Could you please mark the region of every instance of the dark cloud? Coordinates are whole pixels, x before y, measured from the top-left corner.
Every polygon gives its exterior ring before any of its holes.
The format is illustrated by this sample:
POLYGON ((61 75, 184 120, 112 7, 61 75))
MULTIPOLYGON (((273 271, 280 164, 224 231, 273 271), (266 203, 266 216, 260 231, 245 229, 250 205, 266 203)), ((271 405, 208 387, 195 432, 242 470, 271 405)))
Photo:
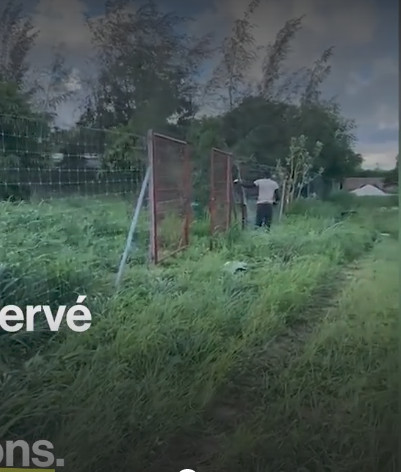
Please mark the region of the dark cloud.
MULTIPOLYGON (((357 121, 359 142, 356 149, 364 155, 368 164, 375 166, 378 158, 382 166, 392 167, 398 148, 398 140, 396 134, 398 127, 398 7, 396 0, 339 0, 333 3, 322 0, 263 0, 254 20, 256 26, 255 33, 258 44, 265 45, 274 39, 277 32, 287 19, 306 14, 303 29, 298 36, 289 59, 288 66, 293 69, 312 63, 326 47, 335 46, 332 73, 324 89, 326 96, 337 96, 345 115, 357 121)), ((34 13, 35 24, 41 31, 34 57, 37 64, 46 63, 52 43, 64 42, 69 63, 83 76, 88 72, 87 60, 91 55, 90 37, 83 18, 83 14, 98 15, 102 12, 98 1, 70 0, 39 0, 35 5, 29 0, 34 13)), ((246 4, 243 0, 208 0, 203 3, 197 2, 182 2, 178 0, 162 0, 163 9, 174 8, 182 14, 197 17, 191 28, 193 32, 202 34, 212 31, 218 38, 227 33, 232 21, 242 13, 246 4)), ((67 121, 73 120, 70 104, 61 110, 62 118, 67 121)), ((251 78, 256 79, 260 76, 260 66, 255 66, 249 73, 251 78)))
POLYGON ((385 129, 373 130, 371 134, 363 134, 363 143, 371 143, 378 144, 392 142, 397 142, 398 138, 398 129, 385 128, 385 129))

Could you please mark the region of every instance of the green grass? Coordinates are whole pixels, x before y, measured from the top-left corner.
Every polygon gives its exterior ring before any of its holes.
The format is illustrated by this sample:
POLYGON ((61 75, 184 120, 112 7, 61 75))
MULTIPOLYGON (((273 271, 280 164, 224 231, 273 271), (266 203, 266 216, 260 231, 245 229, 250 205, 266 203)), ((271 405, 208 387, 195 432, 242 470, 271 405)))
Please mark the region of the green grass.
POLYGON ((240 398, 247 407, 239 413, 241 420, 235 429, 227 430, 220 446, 220 455, 209 470, 225 466, 227 470, 260 471, 291 470, 355 472, 398 471, 397 456, 399 371, 397 322, 399 307, 398 244, 390 239, 379 244, 359 265, 348 272, 348 280, 333 304, 321 312, 321 319, 293 353, 288 342, 285 346, 289 358, 286 366, 279 362, 272 366, 268 357, 269 349, 253 358, 254 377, 252 382, 236 394, 237 406, 240 398), (255 366, 256 357, 259 364, 255 366))
MULTIPOLYGON (((178 430, 190 431, 245 358, 308 318, 307 310, 321 288, 336 276, 344 265, 362 256, 379 238, 384 226, 391 228, 390 239, 397 237, 393 212, 383 212, 381 219, 368 217, 380 211, 370 208, 342 221, 338 220, 338 210, 328 215, 289 215, 282 225, 274 227, 269 235, 261 231, 242 232, 235 228, 225 237, 218 238, 216 251, 208 252, 208 221, 198 221, 193 226, 191 247, 165 265, 151 270, 131 259, 120 293, 113 293, 113 278, 123 248, 132 210, 124 204, 101 202, 74 207, 68 202, 41 206, 4 204, 0 207, 2 243, 1 256, 5 269, 0 286, 7 302, 54 304, 74 302, 78 293, 87 294, 94 319, 92 329, 82 334, 64 332, 51 336, 43 332, 0 336, 0 368, 3 374, 0 386, 0 437, 45 437, 55 443, 58 456, 66 459, 66 471, 106 471, 118 464, 124 470, 147 469, 168 446, 178 430), (249 270, 241 275, 230 275, 223 270, 225 261, 240 260, 248 263, 249 270)), ((252 438, 249 451, 258 445, 252 438)), ((194 468, 197 464, 182 464, 194 468)))

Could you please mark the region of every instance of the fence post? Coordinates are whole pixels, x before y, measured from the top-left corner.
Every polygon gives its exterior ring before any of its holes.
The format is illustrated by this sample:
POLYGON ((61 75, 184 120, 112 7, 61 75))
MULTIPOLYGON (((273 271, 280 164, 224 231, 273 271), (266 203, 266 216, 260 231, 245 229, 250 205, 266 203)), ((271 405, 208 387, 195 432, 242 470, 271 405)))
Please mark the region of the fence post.
POLYGON ((141 188, 138 200, 136 205, 128 235, 124 252, 120 262, 120 264, 115 283, 116 288, 119 287, 122 276, 132 242, 133 236, 138 223, 139 216, 141 208, 142 208, 146 190, 149 181, 150 173, 150 169, 148 166, 141 188))
POLYGON ((284 204, 286 196, 287 180, 288 179, 284 179, 283 186, 282 194, 280 203, 279 212, 279 221, 280 223, 283 215, 284 205, 284 204))
POLYGON ((150 234, 149 255, 149 259, 151 264, 157 264, 158 254, 156 237, 157 239, 157 227, 156 212, 157 210, 156 205, 155 182, 154 150, 154 143, 153 130, 149 130, 147 136, 148 160, 150 172, 149 189, 149 201, 150 223, 150 234))
POLYGON ((232 163, 233 161, 231 153, 227 155, 226 166, 227 164, 226 172, 227 194, 226 192, 227 204, 227 213, 228 211, 226 222, 227 220, 227 225, 226 230, 228 230, 231 226, 233 213, 234 215, 234 219, 236 218, 235 205, 234 196, 234 192, 232 178, 232 163))
MULTIPOLYGON (((241 203, 240 201, 241 207, 242 228, 244 230, 247 225, 247 202, 246 195, 244 187, 240 186, 241 196, 241 203)), ((239 181, 242 182, 242 178, 240 166, 239 164, 236 164, 238 176, 239 181)))
POLYGON ((192 195, 190 182, 191 180, 191 170, 190 158, 192 149, 187 143, 184 150, 184 169, 185 207, 184 237, 184 242, 185 246, 189 246, 189 236, 190 226, 192 218, 192 195))
POLYGON ((214 151, 212 148, 210 159, 210 196, 209 201, 210 223, 210 240, 209 249, 212 250, 213 248, 213 238, 215 230, 215 202, 216 198, 215 196, 214 173, 214 151))

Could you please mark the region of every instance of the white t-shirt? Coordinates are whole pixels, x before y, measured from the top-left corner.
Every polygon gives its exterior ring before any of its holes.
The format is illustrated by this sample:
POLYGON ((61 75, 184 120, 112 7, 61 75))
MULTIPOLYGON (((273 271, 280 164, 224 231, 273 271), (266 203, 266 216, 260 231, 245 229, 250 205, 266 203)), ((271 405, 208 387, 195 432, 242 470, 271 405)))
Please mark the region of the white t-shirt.
POLYGON ((254 182, 254 185, 258 187, 258 198, 257 203, 274 203, 274 195, 276 190, 279 189, 278 183, 271 179, 259 179, 254 182))

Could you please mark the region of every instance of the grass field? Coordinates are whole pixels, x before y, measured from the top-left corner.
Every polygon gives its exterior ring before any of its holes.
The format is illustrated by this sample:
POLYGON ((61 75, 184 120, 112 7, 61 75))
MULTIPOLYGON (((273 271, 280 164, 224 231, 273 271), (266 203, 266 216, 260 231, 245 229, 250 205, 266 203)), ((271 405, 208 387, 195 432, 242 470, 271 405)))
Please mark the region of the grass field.
POLYGON ((47 438, 55 444, 58 457, 65 457, 66 471, 99 472, 117 470, 180 470, 188 467, 199 471, 395 471, 395 417, 397 382, 396 320, 399 290, 397 272, 398 209, 380 208, 376 202, 337 201, 297 205, 280 226, 274 227, 270 235, 256 231, 242 232, 234 228, 225 238, 218 239, 216 251, 208 252, 207 220, 194 223, 191 248, 164 266, 149 270, 140 259, 130 261, 121 291, 114 293, 113 281, 125 239, 132 209, 118 203, 15 205, 5 203, 0 206, 2 272, 0 282, 2 304, 47 304, 74 303, 78 294, 86 294, 95 321, 87 333, 79 334, 63 331, 52 336, 45 331, 0 335, 0 438, 47 438), (247 261, 247 272, 233 275, 224 270, 225 261, 247 261), (341 219, 341 211, 354 205, 358 213, 341 219))

